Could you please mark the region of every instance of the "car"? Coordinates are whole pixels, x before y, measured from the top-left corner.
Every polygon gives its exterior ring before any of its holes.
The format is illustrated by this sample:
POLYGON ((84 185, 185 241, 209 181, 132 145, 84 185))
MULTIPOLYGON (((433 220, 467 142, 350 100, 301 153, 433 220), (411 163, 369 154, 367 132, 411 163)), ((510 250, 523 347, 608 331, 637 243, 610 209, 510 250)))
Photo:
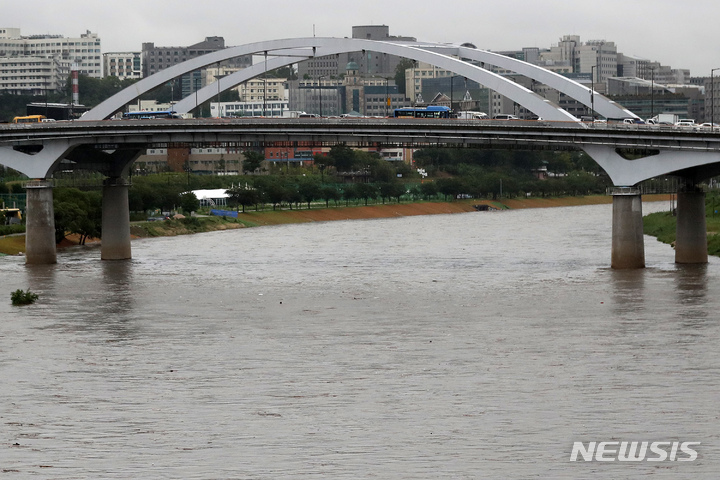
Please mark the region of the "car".
POLYGON ((509 114, 498 114, 494 116, 493 117, 494 120, 520 120, 517 116, 509 114))
POLYGON ((646 124, 644 123, 646 122, 641 119, 637 118, 624 118, 622 122, 623 124, 630 125, 635 125, 646 124))
POLYGON ((710 122, 706 122, 699 125, 699 127, 703 129, 719 129, 720 131, 720 124, 715 124, 710 122))
POLYGON ((675 123, 675 127, 677 128, 684 129, 694 129, 698 127, 695 123, 694 120, 682 119, 675 123))

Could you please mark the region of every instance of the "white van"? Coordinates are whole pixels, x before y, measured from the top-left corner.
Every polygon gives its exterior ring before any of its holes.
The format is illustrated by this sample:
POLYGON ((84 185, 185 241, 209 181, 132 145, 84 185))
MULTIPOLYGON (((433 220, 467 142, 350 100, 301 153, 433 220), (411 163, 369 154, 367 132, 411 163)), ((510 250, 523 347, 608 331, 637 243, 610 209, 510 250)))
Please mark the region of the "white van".
POLYGON ((509 114, 498 114, 493 117, 494 120, 520 120, 517 116, 509 114))

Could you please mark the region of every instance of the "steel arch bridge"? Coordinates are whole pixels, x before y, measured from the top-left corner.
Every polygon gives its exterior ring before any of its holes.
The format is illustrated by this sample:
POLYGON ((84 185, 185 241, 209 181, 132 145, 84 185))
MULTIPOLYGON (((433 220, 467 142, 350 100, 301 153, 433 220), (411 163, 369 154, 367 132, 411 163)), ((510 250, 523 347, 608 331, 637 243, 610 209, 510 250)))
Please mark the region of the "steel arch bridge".
MULTIPOLYGON (((597 113, 608 118, 637 117, 630 111, 579 83, 535 65, 487 51, 455 45, 420 42, 389 42, 359 39, 306 37, 257 42, 216 51, 173 66, 141 80, 106 100, 83 115, 80 124, 106 119, 143 94, 177 77, 237 56, 254 55, 264 56, 264 61, 225 77, 180 100, 174 107, 177 112, 184 113, 189 112, 215 95, 261 75, 267 71, 316 57, 356 51, 371 51, 394 55, 428 63, 471 79, 503 95, 549 121, 561 121, 580 129, 588 127, 570 113, 521 85, 483 68, 491 65, 515 72, 542 83, 563 93, 594 109, 597 113), (480 66, 469 63, 463 59, 479 62, 480 66)), ((645 157, 629 160, 620 154, 614 141, 599 144, 575 144, 595 160, 610 176, 616 186, 632 186, 640 181, 659 175, 678 172, 695 180, 706 178, 717 169, 706 166, 720 163, 720 150, 714 148, 715 140, 710 138, 698 151, 678 151, 667 144, 687 144, 682 137, 674 134, 664 136, 660 143, 648 139, 645 157)), ((42 143, 41 150, 30 153, 14 148, 0 146, 0 161, 34 178, 46 178, 62 160, 77 150, 78 143, 67 138, 50 137, 42 143)), ((115 165, 112 176, 118 176, 134 160, 116 155, 115 165)))
MULTIPOLYGON (((580 84, 536 66, 486 51, 459 46, 417 42, 401 43, 353 39, 321 38, 312 37, 259 42, 221 50, 181 63, 141 80, 87 112, 80 121, 68 126, 29 128, 24 139, 11 140, 7 146, 0 146, 0 160, 5 164, 38 178, 46 179, 65 158, 86 156, 105 165, 104 170, 109 177, 103 187, 102 260, 131 259, 128 195, 128 185, 123 175, 144 146, 167 136, 168 131, 151 133, 146 125, 136 125, 140 130, 134 136, 120 131, 114 137, 117 143, 137 142, 134 147, 124 150, 108 144, 106 152, 97 142, 105 138, 110 124, 123 122, 102 122, 143 94, 177 77, 231 58, 246 55, 263 55, 264 61, 249 68, 227 76, 178 102, 174 108, 179 112, 187 112, 219 93, 260 75, 265 71, 316 57, 356 51, 370 51, 394 55, 424 62, 476 81, 515 102, 548 121, 566 122, 577 135, 586 135, 590 129, 570 113, 521 85, 485 69, 484 65, 493 65, 513 71, 554 88, 608 118, 637 117, 624 108, 580 84), (69 127, 83 130, 84 139, 72 139, 65 130, 69 127), (89 143, 101 147, 92 151, 77 148, 89 143), (93 135, 92 130, 97 127, 106 133, 93 135), (31 131, 42 137, 29 141, 31 131), (480 62, 480 66, 465 62, 462 58, 480 62)), ((599 142, 571 143, 587 152, 611 177, 616 186, 629 187, 646 178, 673 172, 695 181, 704 178, 720 164, 720 148, 716 147, 719 136, 714 133, 685 135, 680 132, 633 133, 643 149, 656 152, 640 159, 629 160, 618 154, 617 130, 593 133, 599 142)), ((617 268, 639 268, 645 266, 641 206, 639 191, 618 192, 613 198, 613 222, 612 267, 617 268)), ((28 185, 27 242, 26 263, 56 263, 51 183, 40 181, 28 185)), ((676 243, 676 261, 680 263, 707 263, 704 216, 704 193, 678 191, 678 239, 676 243)), ((537 143, 539 137, 547 137, 548 131, 538 131, 533 139, 519 141, 517 130, 507 133, 515 143, 537 143)), ((180 125, 190 137, 208 128, 202 121, 199 125, 180 125)), ((480 127, 473 126, 471 134, 474 143, 485 141, 480 127)), ((301 134, 327 130, 326 122, 321 122, 301 134)), ((120 129, 136 128, 127 124, 120 129)))

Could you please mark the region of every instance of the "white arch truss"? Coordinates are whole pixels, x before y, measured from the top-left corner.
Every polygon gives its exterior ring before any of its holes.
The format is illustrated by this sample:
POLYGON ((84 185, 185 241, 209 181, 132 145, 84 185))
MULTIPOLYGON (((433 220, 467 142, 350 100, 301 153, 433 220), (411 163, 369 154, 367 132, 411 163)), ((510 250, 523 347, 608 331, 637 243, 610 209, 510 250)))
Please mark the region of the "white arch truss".
POLYGON ((579 83, 550 70, 514 58, 484 50, 480 50, 462 46, 431 44, 415 44, 420 48, 448 55, 455 55, 460 58, 467 59, 502 68, 525 76, 555 89, 565 94, 590 108, 594 106, 595 112, 607 118, 639 118, 637 115, 611 100, 579 83))
MULTIPOLYGON (((455 46, 432 44, 407 44, 358 39, 309 37, 258 42, 216 51, 173 66, 141 80, 98 105, 83 116, 83 120, 99 120, 107 118, 141 95, 179 76, 235 57, 247 55, 273 55, 268 61, 256 64, 246 72, 222 78, 218 85, 207 86, 178 103, 186 112, 194 107, 193 102, 201 103, 211 98, 218 90, 222 91, 233 87, 268 70, 317 56, 365 50, 394 55, 428 63, 473 80, 497 92, 547 120, 574 121, 578 119, 548 100, 509 79, 451 56, 445 53, 457 53, 464 57, 510 69, 553 87, 585 103, 590 103, 588 89, 578 83, 530 64, 488 52, 455 46)), ((594 94, 594 103, 598 112, 608 117, 634 116, 599 94, 594 94)))

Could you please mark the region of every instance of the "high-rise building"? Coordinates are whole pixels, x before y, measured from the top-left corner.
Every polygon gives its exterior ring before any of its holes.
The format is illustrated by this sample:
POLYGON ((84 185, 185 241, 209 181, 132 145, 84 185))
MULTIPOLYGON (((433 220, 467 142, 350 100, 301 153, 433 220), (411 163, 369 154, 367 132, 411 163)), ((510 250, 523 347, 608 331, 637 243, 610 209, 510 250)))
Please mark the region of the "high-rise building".
MULTIPOLYGON (((156 47, 153 42, 142 43, 142 69, 144 78, 162 70, 191 59, 226 48, 224 37, 206 37, 204 41, 186 47, 156 47)), ((186 74, 181 77, 181 89, 183 98, 194 92, 202 86, 203 73, 200 70, 186 74)), ((220 62, 220 66, 234 68, 245 68, 252 65, 252 55, 247 55, 220 62)))

